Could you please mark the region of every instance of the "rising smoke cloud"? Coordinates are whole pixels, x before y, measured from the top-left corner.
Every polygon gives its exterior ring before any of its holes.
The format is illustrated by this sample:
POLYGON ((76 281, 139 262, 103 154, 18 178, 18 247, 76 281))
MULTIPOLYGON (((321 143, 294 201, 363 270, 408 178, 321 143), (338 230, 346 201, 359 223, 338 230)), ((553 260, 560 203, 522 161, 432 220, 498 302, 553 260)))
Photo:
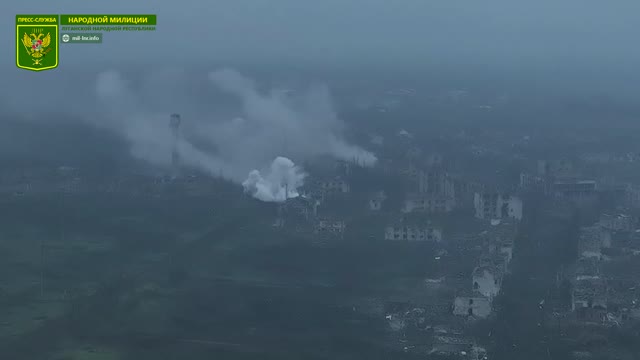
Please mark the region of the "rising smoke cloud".
POLYGON ((257 169, 250 172, 248 177, 242 184, 246 192, 258 199, 264 201, 271 201, 282 202, 289 198, 294 198, 300 195, 297 189, 303 185, 305 175, 301 169, 296 166, 290 159, 283 157, 277 157, 273 162, 270 169, 265 178, 257 169))
MULTIPOLYGON (((240 108, 227 120, 221 120, 220 115, 204 110, 192 110, 183 115, 183 136, 178 140, 177 150, 184 165, 205 171, 215 176, 223 176, 243 185, 245 191, 262 201, 282 201, 289 197, 296 197, 304 180, 304 171, 295 164, 318 155, 330 155, 338 159, 354 161, 367 166, 375 164, 376 158, 372 153, 343 141, 344 123, 337 118, 327 86, 321 85, 313 86, 306 91, 294 94, 276 89, 261 93, 254 81, 231 69, 222 69, 208 73, 208 79, 216 88, 240 101, 240 108)), ((97 125, 118 133, 130 142, 132 155, 156 165, 167 166, 171 158, 172 136, 168 126, 169 112, 159 111, 143 99, 158 97, 159 105, 174 102, 177 107, 188 109, 207 109, 197 99, 185 97, 191 81, 184 72, 156 73, 138 88, 115 70, 99 74, 95 91, 104 116, 92 121, 97 125), (144 93, 136 92, 136 88, 144 89, 144 93)), ((199 100, 212 108, 216 107, 217 98, 199 100)))

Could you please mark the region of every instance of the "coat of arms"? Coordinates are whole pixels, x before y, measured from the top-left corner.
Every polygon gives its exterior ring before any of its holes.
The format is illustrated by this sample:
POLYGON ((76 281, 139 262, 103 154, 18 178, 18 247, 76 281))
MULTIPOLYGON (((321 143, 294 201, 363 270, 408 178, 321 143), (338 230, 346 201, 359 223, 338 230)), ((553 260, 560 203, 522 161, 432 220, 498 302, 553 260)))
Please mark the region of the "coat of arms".
POLYGON ((58 15, 19 15, 16 15, 16 31, 15 35, 16 43, 16 64, 18 68, 39 72, 56 68, 59 62, 58 15))
POLYGON ((25 32, 22 39, 23 44, 27 52, 33 59, 33 65, 42 65, 43 57, 53 49, 48 48, 51 43, 51 36, 48 32, 46 36, 42 33, 36 34, 34 33, 28 34, 25 32))

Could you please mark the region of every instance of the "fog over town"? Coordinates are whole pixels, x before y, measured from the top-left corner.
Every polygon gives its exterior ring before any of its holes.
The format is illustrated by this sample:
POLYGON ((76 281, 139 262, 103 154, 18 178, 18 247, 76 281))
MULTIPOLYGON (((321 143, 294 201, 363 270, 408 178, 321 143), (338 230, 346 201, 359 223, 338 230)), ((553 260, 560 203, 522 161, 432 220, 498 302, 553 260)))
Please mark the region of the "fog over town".
POLYGON ((23 360, 289 359, 634 360, 640 357, 640 53, 637 46, 639 2, 627 0, 612 2, 581 0, 520 2, 503 0, 399 1, 190 0, 153 3, 117 0, 106 3, 36 0, 22 5, 10 0, 0 4, 0 35, 29 55, 50 44, 44 35, 15 32, 16 14, 157 14, 154 31, 103 31, 101 44, 59 43, 58 67, 41 71, 25 71, 9 50, 0 60, 0 358, 23 360))

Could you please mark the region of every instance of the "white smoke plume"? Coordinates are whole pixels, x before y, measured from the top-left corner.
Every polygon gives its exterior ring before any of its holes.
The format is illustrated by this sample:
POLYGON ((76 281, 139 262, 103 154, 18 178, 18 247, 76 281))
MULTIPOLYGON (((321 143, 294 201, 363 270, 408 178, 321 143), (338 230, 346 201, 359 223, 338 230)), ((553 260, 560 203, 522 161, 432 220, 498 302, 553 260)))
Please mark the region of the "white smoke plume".
POLYGON ((339 120, 333 107, 328 88, 322 85, 314 86, 305 93, 291 96, 287 92, 274 90, 265 94, 260 93, 253 82, 232 69, 223 69, 209 73, 209 79, 221 89, 239 98, 242 102, 243 119, 216 125, 213 133, 217 143, 233 141, 240 150, 237 156, 246 156, 243 152, 257 150, 263 153, 272 154, 279 152, 286 152, 286 156, 301 160, 317 155, 331 155, 339 159, 357 162, 366 166, 372 166, 376 161, 376 157, 371 153, 361 148, 346 143, 342 138, 345 124, 339 120))
MULTIPOLYGON (((110 71, 98 75, 96 91, 99 101, 105 106, 106 118, 99 118, 96 125, 105 127, 118 132, 130 142, 132 155, 156 165, 169 165, 173 148, 173 136, 168 125, 168 115, 163 113, 154 113, 139 105, 139 99, 119 73, 110 71)), ((219 175, 226 166, 216 157, 199 150, 183 138, 180 138, 177 144, 177 149, 181 159, 185 165, 204 170, 213 175, 219 175)))
MULTIPOLYGON (((115 71, 99 73, 94 91, 98 101, 93 113, 101 114, 87 121, 116 133, 129 142, 132 156, 160 166, 170 166, 173 140, 169 125, 169 114, 176 112, 182 114, 181 135, 176 147, 183 165, 205 171, 214 176, 222 176, 243 185, 246 191, 262 201, 282 201, 289 197, 296 197, 304 179, 304 171, 295 165, 318 155, 330 155, 338 159, 357 162, 368 167, 376 162, 376 158, 372 153, 344 141, 344 123, 337 118, 327 86, 313 86, 306 91, 294 92, 278 90, 260 91, 255 82, 234 70, 226 69, 211 72, 203 83, 201 74, 191 74, 179 69, 162 69, 146 74, 136 74, 136 81, 115 71), (239 108, 229 109, 224 107, 234 102, 239 100, 239 108)), ((77 95, 86 97, 86 93, 77 95)))
POLYGON ((264 178, 258 170, 251 171, 248 177, 242 184, 246 192, 260 200, 270 202, 282 202, 289 198, 294 198, 300 196, 297 189, 303 185, 305 175, 290 159, 282 157, 277 157, 272 163, 269 171, 264 178))

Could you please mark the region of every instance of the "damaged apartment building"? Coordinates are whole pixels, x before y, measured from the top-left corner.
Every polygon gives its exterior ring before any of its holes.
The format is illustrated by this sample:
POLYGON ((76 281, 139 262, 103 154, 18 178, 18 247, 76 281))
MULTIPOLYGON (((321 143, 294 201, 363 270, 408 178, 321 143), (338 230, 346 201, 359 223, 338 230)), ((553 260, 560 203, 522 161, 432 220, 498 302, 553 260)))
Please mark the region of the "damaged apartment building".
POLYGON ((579 259, 568 273, 571 284, 571 319, 578 322, 606 326, 618 326, 623 322, 640 320, 640 278, 636 275, 639 268, 636 256, 639 252, 634 252, 633 248, 639 248, 640 242, 640 232, 636 231, 637 224, 631 215, 617 213, 609 214, 601 214, 599 221, 591 226, 581 227, 578 243, 579 259))
POLYGON ((578 253, 581 258, 592 258, 601 259, 603 255, 603 249, 611 248, 611 240, 612 242, 611 232, 600 224, 598 223, 588 227, 581 227, 578 243, 578 253))
MULTIPOLYGON (((321 202, 324 203, 327 198, 333 197, 350 193, 351 189, 350 185, 343 176, 339 175, 333 176, 326 176, 314 178, 302 187, 303 192, 307 198, 312 198, 321 202)), ((349 166, 344 164, 341 166, 349 166)))
POLYGON ((436 170, 429 171, 420 171, 415 175, 414 191, 409 193, 405 199, 402 210, 405 213, 415 212, 442 213, 451 212, 456 206, 455 186, 453 180, 447 172, 436 170))
POLYGON ((609 259, 605 255, 621 254, 625 253, 633 253, 632 249, 637 247, 634 243, 634 236, 636 233, 636 221, 632 216, 625 214, 602 214, 598 222, 591 226, 580 228, 580 234, 578 244, 579 257, 584 258, 609 259))
POLYGON ((607 288, 606 279, 602 274, 600 264, 597 260, 591 259, 582 259, 577 262, 572 283, 572 300, 571 305, 572 311, 577 311, 582 308, 596 308, 607 309, 607 288))
POLYGON ((598 188, 596 180, 588 180, 572 178, 564 178, 566 179, 556 180, 552 185, 552 193, 557 197, 577 202, 594 201, 598 199, 598 188))
POLYGON ((294 229, 300 231, 307 229, 310 225, 315 220, 320 202, 310 197, 304 196, 299 196, 297 197, 288 199, 285 201, 277 205, 277 210, 276 219, 274 225, 276 227, 282 228, 286 227, 290 229, 294 229))
POLYGON ((368 209, 372 211, 378 211, 382 210, 383 205, 387 197, 384 191, 378 191, 370 196, 368 200, 368 209))
POLYGON ((322 218, 315 219, 314 224, 314 234, 324 239, 333 238, 338 238, 343 239, 346 228, 346 224, 345 221, 326 217, 322 218))
POLYGON ((453 314, 457 316, 465 316, 477 318, 486 318, 490 316, 492 312, 492 304, 494 299, 500 292, 505 271, 506 263, 502 262, 496 262, 494 255, 487 255, 474 270, 472 274, 472 282, 470 291, 465 291, 461 294, 455 297, 453 305, 453 314))
POLYGON ((415 224, 411 224, 401 221, 394 224, 386 226, 384 236, 385 240, 394 241, 417 241, 440 242, 442 241, 443 237, 442 229, 429 224, 423 225, 415 224))
POLYGON ((488 360, 487 350, 478 345, 472 336, 465 334, 465 327, 460 321, 452 321, 435 314, 446 313, 446 305, 441 308, 437 306, 434 308, 417 306, 404 302, 390 302, 385 305, 385 315, 391 340, 406 353, 422 356, 427 354, 431 357, 438 358, 442 355, 448 359, 473 360, 488 360))
POLYGON ((339 239, 344 237, 346 226, 345 221, 329 216, 318 216, 319 201, 304 196, 288 199, 288 200, 278 205, 276 219, 273 226, 295 232, 302 233, 313 234, 318 240, 339 239))
POLYGON ((599 223, 601 227, 610 231, 615 232, 630 232, 636 230, 637 222, 632 215, 617 213, 619 214, 605 214, 600 215, 599 223))
POLYGON ((490 220, 499 219, 510 219, 521 220, 523 215, 523 202, 519 197, 506 194, 502 194, 498 192, 483 192, 475 194, 474 199, 475 216, 480 219, 490 220))
POLYGON ((517 232, 517 228, 514 223, 503 223, 497 222, 488 230, 480 234, 480 244, 482 251, 477 265, 471 275, 471 286, 455 297, 453 304, 453 315, 476 318, 485 318, 491 316, 493 299, 500 293, 503 280, 508 271, 513 252, 513 243, 517 232))
POLYGON ((577 322, 605 326, 620 326, 623 322, 632 321, 636 322, 640 321, 640 290, 637 277, 629 276, 628 269, 633 266, 623 263, 622 266, 611 266, 612 262, 603 262, 593 258, 583 258, 578 261, 572 274, 571 309, 572 319, 577 322))

